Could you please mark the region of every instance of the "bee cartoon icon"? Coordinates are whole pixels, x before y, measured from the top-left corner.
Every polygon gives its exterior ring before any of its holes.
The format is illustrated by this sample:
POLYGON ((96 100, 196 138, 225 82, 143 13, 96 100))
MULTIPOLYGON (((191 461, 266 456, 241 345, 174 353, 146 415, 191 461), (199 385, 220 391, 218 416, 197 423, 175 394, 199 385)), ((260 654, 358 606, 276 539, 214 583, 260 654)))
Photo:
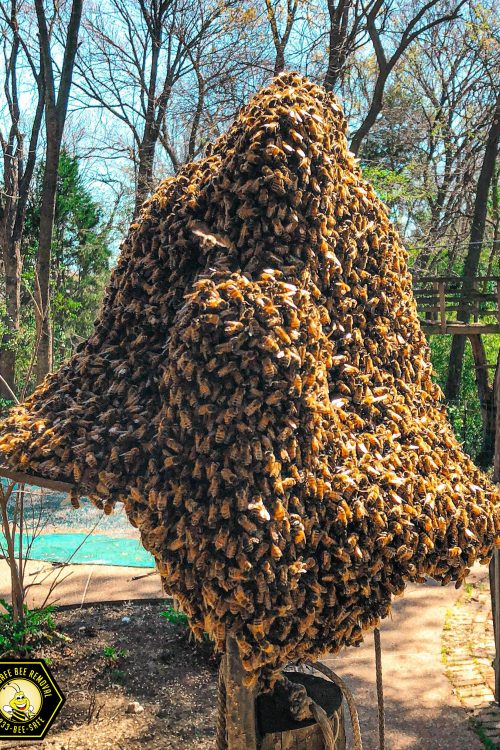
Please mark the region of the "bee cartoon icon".
POLYGON ((2 703, 0 703, 0 713, 7 719, 13 722, 18 723, 26 722, 36 717, 41 708, 42 702, 41 696, 35 685, 25 680, 11 680, 4 685, 1 691, 2 703))

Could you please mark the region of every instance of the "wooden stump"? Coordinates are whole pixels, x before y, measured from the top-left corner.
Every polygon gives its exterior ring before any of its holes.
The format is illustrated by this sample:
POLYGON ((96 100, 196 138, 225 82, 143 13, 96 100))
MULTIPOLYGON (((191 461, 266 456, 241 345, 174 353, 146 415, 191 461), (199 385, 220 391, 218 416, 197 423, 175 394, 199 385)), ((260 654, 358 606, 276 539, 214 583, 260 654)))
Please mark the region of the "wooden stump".
MULTIPOLYGON (((278 685, 274 693, 258 696, 256 703, 257 726, 261 740, 258 746, 259 750, 324 750, 324 743, 322 731, 312 718, 301 722, 295 721, 289 711, 286 693, 278 685)), ((311 698, 324 709, 329 717, 337 737, 335 750, 345 750, 346 744, 341 692, 337 685, 320 677, 306 673, 290 672, 285 674, 289 680, 302 684, 311 698)))
POLYGON ((241 663, 236 642, 232 637, 227 637, 226 642, 225 667, 226 717, 227 750, 257 750, 257 738, 255 722, 255 690, 243 687, 243 679, 246 673, 241 663))
MULTIPOLYGON (((324 750, 323 733, 313 718, 297 722, 290 713, 288 696, 283 686, 278 683, 273 693, 256 694, 255 690, 243 687, 244 670, 241 664, 236 641, 229 636, 226 641, 226 653, 224 657, 225 707, 225 722, 227 750, 324 750)), ((311 699, 323 709, 330 719, 337 739, 334 750, 345 750, 346 746, 341 691, 334 683, 314 675, 297 672, 285 672, 286 677, 291 681, 303 685, 311 699)))
MULTIPOLYGON (((265 736, 258 750, 324 750, 324 742, 322 733, 317 724, 315 726, 272 735, 265 736)), ((345 741, 345 733, 336 742, 335 750, 345 750, 346 746, 345 741)))

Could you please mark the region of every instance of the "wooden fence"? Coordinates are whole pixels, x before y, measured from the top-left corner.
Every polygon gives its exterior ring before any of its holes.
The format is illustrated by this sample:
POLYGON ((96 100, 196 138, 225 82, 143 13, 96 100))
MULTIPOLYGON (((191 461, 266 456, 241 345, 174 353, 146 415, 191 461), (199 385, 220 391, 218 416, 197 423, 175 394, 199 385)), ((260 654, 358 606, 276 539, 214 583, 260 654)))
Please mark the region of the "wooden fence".
POLYGON ((451 276, 423 276, 414 278, 414 293, 423 329, 428 334, 459 334, 463 335, 500 333, 500 276, 485 276, 474 279, 472 290, 468 291, 464 299, 462 278, 451 276))

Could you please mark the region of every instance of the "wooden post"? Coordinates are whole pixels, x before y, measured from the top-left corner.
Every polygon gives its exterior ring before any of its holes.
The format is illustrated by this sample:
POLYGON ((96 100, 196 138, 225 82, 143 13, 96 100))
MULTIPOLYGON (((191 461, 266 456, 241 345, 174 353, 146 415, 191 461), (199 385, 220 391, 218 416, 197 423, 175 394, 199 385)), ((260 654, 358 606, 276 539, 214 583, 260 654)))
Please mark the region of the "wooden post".
POLYGON ((494 384, 493 382, 494 395, 493 404, 496 409, 495 426, 495 445, 494 458, 493 481, 500 483, 500 353, 499 351, 494 377, 494 384))
POLYGON ((496 284, 496 288, 497 308, 497 316, 498 324, 500 327, 500 279, 497 279, 496 284))
POLYGON ((495 649, 495 659, 494 663, 495 675, 495 701, 500 705, 500 551, 496 548, 490 564, 490 580, 494 629, 495 649))
POLYGON ((257 750, 257 742, 255 712, 255 703, 256 693, 255 689, 244 687, 243 680, 247 673, 242 666, 236 641, 233 637, 228 636, 226 640, 225 669, 226 715, 227 750, 257 750))
MULTIPOLYGON (((495 700, 500 705, 500 550, 496 548, 489 568, 494 631, 495 647, 495 700)), ((495 394, 494 401, 496 405, 496 430, 495 447, 493 480, 500 483, 500 353, 499 353, 495 375, 494 390, 495 394)))
POLYGON ((446 332, 446 319, 445 296, 445 286, 444 281, 440 281, 438 284, 439 308, 440 312, 440 322, 441 332, 444 333, 446 332))
POLYGON ((60 492, 70 492, 77 487, 75 484, 46 478, 28 473, 25 473, 14 470, 6 466, 0 465, 0 476, 9 479, 14 482, 20 484, 26 484, 49 489, 60 492))

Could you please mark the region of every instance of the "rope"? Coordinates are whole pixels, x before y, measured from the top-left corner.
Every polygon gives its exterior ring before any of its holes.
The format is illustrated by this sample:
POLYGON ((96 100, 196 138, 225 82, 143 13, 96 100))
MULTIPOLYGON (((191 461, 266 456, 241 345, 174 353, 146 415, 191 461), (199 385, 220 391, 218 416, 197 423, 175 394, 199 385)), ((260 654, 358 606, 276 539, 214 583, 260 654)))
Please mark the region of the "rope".
POLYGON ((379 746, 380 750, 385 750, 385 716, 382 671, 381 646, 380 630, 375 627, 374 634, 375 657, 376 667, 376 684, 377 692, 378 714, 379 740, 379 746))
POLYGON ((220 662, 218 676, 217 709, 216 732, 216 750, 227 750, 226 721, 226 697, 225 678, 224 674, 225 668, 225 655, 223 655, 220 662))
POLYGON ((312 667, 326 676, 340 688, 346 700, 349 710, 352 728, 354 744, 354 750, 363 750, 359 720, 353 694, 342 678, 321 662, 311 664, 312 667))
POLYGON ((328 716, 322 707, 320 706, 311 699, 310 704, 310 709, 313 716, 322 732, 325 746, 325 750, 336 750, 336 737, 334 733, 333 728, 328 716))

